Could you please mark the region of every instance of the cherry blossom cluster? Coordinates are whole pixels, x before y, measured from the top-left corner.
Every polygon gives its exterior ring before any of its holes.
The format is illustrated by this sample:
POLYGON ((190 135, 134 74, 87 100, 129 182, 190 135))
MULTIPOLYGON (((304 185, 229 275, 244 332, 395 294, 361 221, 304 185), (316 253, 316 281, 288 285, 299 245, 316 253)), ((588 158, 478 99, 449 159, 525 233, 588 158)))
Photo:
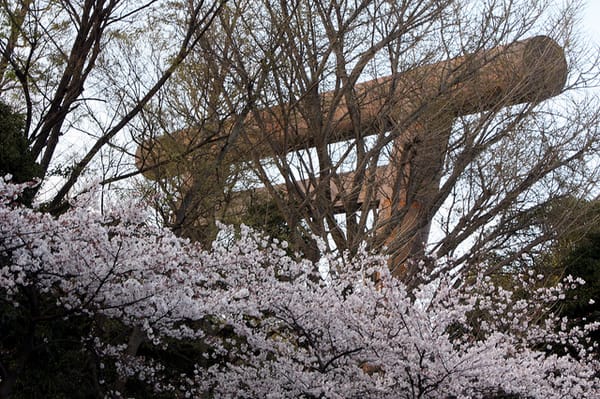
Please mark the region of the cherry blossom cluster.
POLYGON ((200 340, 209 348, 192 372, 173 375, 159 360, 140 356, 125 342, 118 344, 103 342, 100 337, 81 337, 92 342, 102 360, 102 368, 109 363, 125 378, 137 378, 159 390, 171 391, 174 397, 255 397, 278 398, 473 398, 507 394, 536 398, 594 398, 600 390, 600 364, 591 354, 594 344, 586 335, 598 326, 573 327, 564 319, 552 314, 552 307, 568 286, 583 283, 571 280, 551 289, 535 288, 535 276, 515 279, 530 296, 515 298, 514 291, 502 288, 484 276, 463 284, 457 278, 439 279, 412 291, 387 273, 386 258, 361 251, 355 256, 322 255, 331 272, 324 278, 316 265, 288 252, 285 245, 244 227, 238 228, 223 226, 212 248, 203 248, 148 223, 139 206, 129 205, 102 213, 86 203, 75 204, 58 218, 21 205, 16 200, 23 187, 0 181, 0 298, 19 306, 19 292, 26 286, 54 299, 65 316, 100 317, 118 321, 124 327, 142 331, 144 344, 168 349, 168 340, 200 340), (376 282, 372 277, 375 271, 381 276, 376 282))

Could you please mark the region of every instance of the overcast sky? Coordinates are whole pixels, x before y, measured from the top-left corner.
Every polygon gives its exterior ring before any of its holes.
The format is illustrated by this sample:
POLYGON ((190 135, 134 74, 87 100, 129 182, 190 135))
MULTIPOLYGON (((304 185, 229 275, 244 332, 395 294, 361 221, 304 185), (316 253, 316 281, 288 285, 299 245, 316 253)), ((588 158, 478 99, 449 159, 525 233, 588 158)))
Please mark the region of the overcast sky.
POLYGON ((584 28, 590 35, 596 46, 600 46, 600 0, 587 0, 587 5, 583 15, 584 20, 583 21, 585 26, 584 28))

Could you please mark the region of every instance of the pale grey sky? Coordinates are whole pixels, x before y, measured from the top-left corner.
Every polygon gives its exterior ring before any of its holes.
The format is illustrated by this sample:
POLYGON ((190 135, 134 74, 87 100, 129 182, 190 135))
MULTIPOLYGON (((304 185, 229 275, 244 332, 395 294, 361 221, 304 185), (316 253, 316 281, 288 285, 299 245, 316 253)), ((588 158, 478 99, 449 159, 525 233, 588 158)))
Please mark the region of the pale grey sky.
POLYGON ((587 0, 587 5, 584 11, 583 16, 584 30, 585 28, 586 33, 589 33, 596 46, 600 46, 600 0, 587 0))

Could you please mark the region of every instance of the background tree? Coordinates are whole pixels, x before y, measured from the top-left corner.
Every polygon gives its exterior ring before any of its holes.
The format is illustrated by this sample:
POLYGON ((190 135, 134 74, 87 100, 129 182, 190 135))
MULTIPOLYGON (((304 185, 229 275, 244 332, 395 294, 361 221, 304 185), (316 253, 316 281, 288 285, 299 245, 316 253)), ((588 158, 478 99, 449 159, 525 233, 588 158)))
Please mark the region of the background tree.
MULTIPOLYGON (((410 269, 401 273, 410 280, 423 266, 416 260, 429 255, 453 258, 452 267, 462 266, 464 270, 479 264, 493 252, 501 254, 489 268, 493 272, 541 250, 556 237, 556 232, 533 229, 536 210, 550 205, 554 199, 567 195, 586 197, 599 178, 592 159, 598 146, 598 98, 579 94, 597 77, 597 63, 574 41, 574 19, 582 2, 572 1, 566 3, 514 1, 468 2, 422 0, 409 2, 367 1, 355 2, 341 1, 237 2, 229 8, 228 17, 219 19, 219 40, 208 41, 203 48, 201 68, 187 70, 188 82, 215 70, 214 59, 225 73, 226 90, 219 89, 219 108, 226 118, 217 147, 208 151, 217 159, 245 160, 283 216, 291 232, 295 248, 315 259, 320 255, 315 242, 305 238, 316 234, 340 251, 354 251, 365 240, 373 250, 387 245, 389 253, 410 269), (433 125, 422 115, 442 115, 451 104, 451 88, 469 79, 471 55, 541 34, 549 35, 565 49, 570 74, 564 92, 557 100, 528 102, 507 107, 510 98, 498 98, 454 120, 451 128, 433 125), (466 55, 431 93, 422 89, 431 84, 431 70, 424 66, 466 55), (432 226, 410 224, 416 208, 434 222, 430 246, 423 245, 432 226), (412 86, 397 78, 383 84, 361 82, 410 73, 412 86), (375 213, 372 205, 382 197, 390 203, 391 215, 375 213), (376 97, 381 114, 373 118, 368 103, 376 97), (348 140, 338 144, 340 131, 348 132, 348 140), (402 261, 408 257, 415 261, 413 266, 402 261), (341 126, 340 111, 347 117, 341 126), (303 140, 309 131, 313 140, 303 140), (387 171, 381 165, 393 164, 387 171)), ((212 129, 196 128, 180 134, 193 143, 212 129)), ((177 88, 192 98, 205 98, 204 94, 190 91, 187 82, 177 88)), ((216 112, 204 112, 191 120, 202 121, 216 112)), ((189 199, 195 195, 195 187, 181 194, 189 199)), ((532 59, 543 60, 550 54, 531 54, 532 59)), ((190 172, 189 176, 206 179, 206 174, 190 172)), ((438 268, 432 279, 449 269, 438 268)), ((198 208, 179 209, 190 214, 198 208)))
POLYGON ((17 0, 1 2, 0 13, 3 19, 0 47, 0 93, 5 101, 16 106, 16 110, 24 115, 24 133, 31 156, 39 162, 41 176, 47 178, 61 174, 63 179, 53 180, 54 187, 44 196, 50 210, 59 209, 65 199, 72 195, 71 191, 104 149, 132 139, 123 136, 134 119, 138 118, 154 97, 196 45, 222 6, 222 1, 194 1, 185 3, 153 0, 140 3, 120 0, 72 1, 17 0), (176 25, 168 21, 174 16, 178 16, 176 25), (167 39, 170 47, 164 46, 167 39))
MULTIPOLYGON (((564 299, 558 304, 558 312, 576 323, 600 322, 600 305, 597 299, 600 295, 600 236, 599 232, 600 204, 597 199, 590 201, 581 201, 568 197, 557 201, 552 206, 544 210, 540 216, 540 220, 543 224, 543 228, 552 230, 563 229, 562 234, 556 234, 557 238, 550 247, 533 260, 538 273, 546 274, 546 284, 550 285, 555 284, 566 276, 571 276, 584 280, 585 284, 580 286, 566 294, 564 299), (565 216, 569 213, 573 216, 571 220, 566 220, 565 216)), ((600 338, 597 331, 591 334, 596 339, 600 338)))
MULTIPOLYGON (((29 182, 41 177, 41 169, 35 158, 31 153, 25 133, 24 129, 25 123, 24 116, 14 112, 10 106, 0 102, 0 176, 10 175, 13 181, 19 183, 29 182)), ((23 199, 29 205, 33 199, 33 194, 27 190, 23 199)))

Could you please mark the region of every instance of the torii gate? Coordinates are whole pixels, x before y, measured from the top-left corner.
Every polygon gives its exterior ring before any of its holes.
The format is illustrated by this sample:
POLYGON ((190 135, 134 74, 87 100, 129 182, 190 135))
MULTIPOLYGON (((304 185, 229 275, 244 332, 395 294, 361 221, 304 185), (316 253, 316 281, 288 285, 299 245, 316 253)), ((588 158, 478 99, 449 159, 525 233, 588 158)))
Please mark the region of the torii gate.
MULTIPOLYGON (((538 102, 561 93, 566 81, 567 65, 563 50, 556 42, 545 36, 538 36, 526 40, 438 63, 423 66, 410 71, 358 84, 354 88, 360 109, 360 130, 366 136, 374 134, 372 127, 378 125, 380 131, 390 130, 403 123, 403 130, 396 136, 390 164, 377 170, 376 177, 380 181, 376 195, 379 222, 376 234, 388 248, 392 260, 390 266, 394 275, 399 276, 404 273, 403 266, 407 258, 421 250, 428 237, 434 209, 433 200, 439 188, 442 168, 453 123, 456 117, 528 102, 538 102), (416 170, 421 181, 410 181, 416 170), (416 141, 420 150, 412 153, 416 141), (407 198, 410 184, 411 197, 407 198)), ((296 120, 292 135, 278 121, 283 112, 279 107, 259 111, 262 124, 260 130, 253 115, 243 120, 243 131, 232 148, 238 160, 247 160, 253 157, 263 158, 313 146, 318 138, 308 129, 308 124, 298 112, 286 120, 296 120)), ((136 155, 138 168, 149 178, 156 178, 153 167, 167 163, 172 156, 174 143, 190 143, 190 130, 141 144, 136 155)), ((355 138, 355 128, 347 106, 343 100, 336 107, 332 118, 335 133, 329 143, 355 138)), ((347 185, 330 183, 332 195, 338 199, 347 185)), ((332 103, 334 93, 328 92, 321 94, 322 107, 332 103)), ((353 178, 350 173, 342 176, 342 181, 353 178)), ((360 192, 359 202, 365 198, 365 192, 360 192)))

